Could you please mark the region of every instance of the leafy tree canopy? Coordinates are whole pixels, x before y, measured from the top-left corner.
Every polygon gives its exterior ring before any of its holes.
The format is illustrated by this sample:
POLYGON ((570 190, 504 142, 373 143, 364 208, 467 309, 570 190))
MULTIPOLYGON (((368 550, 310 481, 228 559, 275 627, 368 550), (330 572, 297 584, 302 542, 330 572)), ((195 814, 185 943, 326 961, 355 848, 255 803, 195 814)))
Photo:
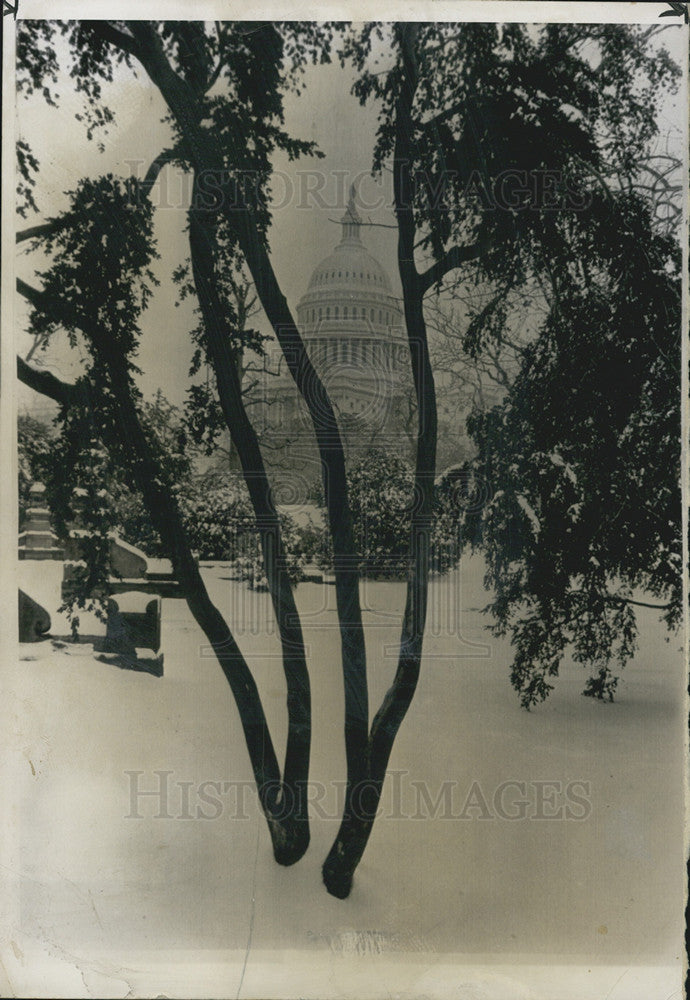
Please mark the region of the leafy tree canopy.
POLYGON ((637 589, 654 597, 670 627, 680 621, 681 569, 679 461, 680 393, 680 251, 673 227, 659 225, 643 182, 656 134, 659 90, 676 84, 680 72, 663 47, 650 41, 661 29, 608 25, 427 25, 370 25, 347 37, 344 53, 359 69, 354 93, 380 103, 375 168, 409 169, 408 206, 412 211, 423 289, 453 290, 463 305, 455 319, 465 357, 494 369, 504 399, 486 412, 475 412, 467 425, 479 453, 464 469, 467 478, 487 485, 488 503, 459 511, 465 542, 484 552, 496 632, 510 635, 516 650, 511 679, 525 708, 546 698, 568 645, 592 673, 584 693, 611 699, 616 683, 610 664, 627 660, 635 649, 637 589), (409 155, 408 164, 399 163, 401 148, 409 155))
POLYGON ((516 653, 511 679, 526 707, 546 697, 568 642, 573 644, 574 657, 593 671, 584 693, 611 699, 616 686, 611 661, 625 662, 635 650, 634 590, 641 589, 661 600, 664 621, 673 628, 682 615, 680 504, 680 321, 681 255, 675 239, 655 234, 649 207, 640 197, 624 195, 601 204, 601 212, 588 244, 580 239, 578 267, 563 256, 552 261, 559 293, 536 339, 525 349, 522 366, 504 404, 472 418, 469 426, 480 451, 475 463, 497 491, 484 509, 466 518, 466 529, 488 558, 487 584, 496 592, 491 607, 499 634, 510 630, 516 653))

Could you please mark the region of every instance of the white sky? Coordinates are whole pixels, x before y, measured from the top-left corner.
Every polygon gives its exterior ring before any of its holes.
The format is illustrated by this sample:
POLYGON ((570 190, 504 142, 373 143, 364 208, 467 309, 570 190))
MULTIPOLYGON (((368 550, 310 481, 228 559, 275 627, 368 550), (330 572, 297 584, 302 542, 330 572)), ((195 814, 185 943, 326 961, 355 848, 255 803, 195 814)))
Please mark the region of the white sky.
MULTIPOLYGON (((340 238, 340 228, 328 220, 340 218, 351 180, 359 179, 360 213, 375 223, 393 224, 389 175, 379 184, 369 176, 376 126, 376 110, 370 104, 363 108, 350 93, 353 74, 336 64, 307 69, 302 96, 286 96, 286 128, 293 136, 316 141, 325 158, 302 158, 290 164, 285 156, 276 156, 274 187, 276 202, 270 239, 271 253, 278 279, 293 310, 305 289, 313 269, 340 238)), ((63 209, 68 203, 64 192, 74 187, 81 177, 109 172, 126 175, 137 169, 142 173, 157 153, 168 145, 168 127, 159 124, 164 109, 157 91, 140 70, 136 79, 126 69, 111 87, 104 87, 104 99, 116 113, 115 127, 88 144, 83 127, 73 116, 81 110, 81 99, 71 91, 68 80, 59 81, 60 108, 51 108, 39 97, 18 101, 18 134, 29 142, 41 165, 36 196, 41 215, 27 219, 28 226, 63 209), (103 153, 98 151, 98 138, 106 144, 103 153)), ((175 290, 168 276, 185 255, 184 210, 161 207, 155 214, 161 259, 155 268, 162 282, 144 319, 139 361, 143 370, 142 387, 147 396, 160 387, 172 403, 183 403, 191 348, 188 334, 192 321, 190 307, 174 308, 175 290)), ((387 269, 396 291, 400 289, 395 261, 395 230, 386 228, 364 229, 364 242, 387 269)), ((73 379, 80 371, 79 358, 62 342, 52 347, 45 361, 62 378, 73 379)), ((168 167, 157 186, 158 203, 185 204, 181 175, 168 167)), ((682 97, 665 95, 660 125, 662 130, 680 126, 682 97)), ((50 405, 22 386, 18 394, 18 408, 50 412, 50 405)), ((24 253, 17 259, 17 274, 38 285, 33 270, 42 263, 24 253)), ((685 32, 670 24, 664 40, 681 60, 685 32)), ((23 354, 30 345, 20 326, 27 309, 19 305, 17 347, 23 354)))

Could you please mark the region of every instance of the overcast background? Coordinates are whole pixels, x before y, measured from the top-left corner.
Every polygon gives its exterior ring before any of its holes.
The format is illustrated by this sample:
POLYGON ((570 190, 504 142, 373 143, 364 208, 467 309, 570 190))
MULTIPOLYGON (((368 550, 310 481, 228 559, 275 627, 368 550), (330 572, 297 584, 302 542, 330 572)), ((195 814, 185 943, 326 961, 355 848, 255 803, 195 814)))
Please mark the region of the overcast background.
MULTIPOLYGON (((286 129, 292 136, 315 141, 325 158, 304 157, 291 164, 283 154, 275 157, 273 226, 270 232, 270 249, 277 276, 293 311, 306 288, 313 269, 340 239, 340 229, 333 221, 342 215, 351 181, 358 182, 359 208, 364 220, 390 227, 395 222, 391 207, 391 178, 388 172, 378 181, 369 176, 378 115, 372 103, 362 108, 350 92, 355 74, 349 66, 343 69, 336 63, 306 69, 301 97, 290 94, 285 99, 286 129)), ((65 192, 74 188, 80 178, 112 172, 125 177, 135 171, 142 175, 156 155, 169 144, 170 131, 159 122, 165 110, 158 92, 141 69, 117 68, 114 84, 103 88, 104 101, 116 114, 115 124, 88 143, 83 125, 74 118, 82 109, 82 98, 74 93, 68 79, 59 80, 59 108, 48 107, 40 94, 17 101, 17 133, 29 143, 41 166, 35 195, 41 215, 17 221, 18 228, 35 224, 69 206, 65 192)), ((171 271, 186 255, 185 223, 189 181, 175 168, 165 169, 152 194, 156 204, 174 206, 156 213, 156 229, 161 257, 154 269, 161 282, 148 311, 143 315, 139 363, 144 372, 140 384, 147 398, 160 388, 173 404, 183 404, 191 351, 189 332, 194 323, 189 302, 175 309, 176 291, 170 280, 171 271)), ((396 230, 374 227, 363 230, 364 243, 386 268, 396 294, 400 291, 395 252, 396 230)), ((75 379, 82 371, 80 360, 60 336, 40 360, 63 379, 75 379)), ((679 95, 663 94, 659 145, 663 145, 668 131, 679 140, 683 103, 679 95)), ((56 408, 21 384, 18 388, 18 411, 51 414, 56 408)), ((20 251, 16 273, 30 283, 41 284, 34 274, 41 257, 20 251)), ((684 56, 681 26, 669 23, 662 40, 680 63, 684 56)), ((31 344, 23 329, 28 310, 23 300, 17 302, 17 350, 24 355, 31 344)), ((59 40, 57 49, 66 71, 69 67, 67 49, 59 40)), ((254 320, 264 332, 270 332, 262 314, 254 320)))

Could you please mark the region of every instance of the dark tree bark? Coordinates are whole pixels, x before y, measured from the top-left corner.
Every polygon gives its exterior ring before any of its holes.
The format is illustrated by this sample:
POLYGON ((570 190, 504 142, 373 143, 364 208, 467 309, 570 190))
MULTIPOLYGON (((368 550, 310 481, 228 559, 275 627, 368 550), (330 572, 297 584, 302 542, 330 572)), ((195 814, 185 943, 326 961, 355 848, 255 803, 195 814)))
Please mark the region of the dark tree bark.
MULTIPOLYGON (((107 22, 96 22, 94 29, 113 45, 139 61, 161 93, 180 130, 179 154, 221 194, 217 206, 204 218, 197 204, 192 206, 190 239, 195 259, 194 269, 207 330, 214 330, 212 263, 209 234, 213 232, 212 211, 220 212, 243 253, 262 306, 274 330, 293 380, 308 406, 319 450, 333 551, 344 682, 347 779, 345 806, 340 830, 322 871, 329 893, 346 897, 372 828, 393 743, 412 698, 418 678, 427 601, 430 530, 436 443, 436 406, 422 307, 423 297, 441 268, 420 276, 414 264, 414 235, 410 167, 411 110, 416 80, 414 61, 414 25, 403 29, 406 80, 399 97, 396 117, 395 192, 399 231, 398 254, 419 419, 415 481, 418 500, 413 513, 410 540, 411 564, 397 673, 369 732, 369 717, 365 649, 359 595, 358 560, 348 499, 344 452, 335 414, 327 393, 310 360, 274 273, 263 235, 241 190, 229 189, 225 172, 227 154, 214 133, 203 125, 202 90, 175 72, 164 52, 160 37, 149 22, 127 22, 125 33, 107 22)), ((243 451, 244 470, 262 468, 255 437, 248 433, 233 366, 223 352, 223 332, 217 331, 212 352, 226 417, 243 451)), ((280 621, 286 606, 278 572, 272 575, 272 592, 280 621)), ((202 590, 195 611, 212 635, 216 628, 211 610, 204 605, 202 590)), ((288 660, 289 684, 296 693, 300 686, 301 666, 288 660)), ((119 388, 115 393, 123 422, 131 418, 119 388)), ((256 705, 243 702, 240 690, 238 704, 256 718, 256 705)), ((270 823, 280 796, 265 805, 270 823)), ((253 500, 261 506, 267 500, 255 491, 253 500)), ((264 544, 277 538, 274 532, 266 531, 264 544)), ((179 538, 160 533, 179 547, 179 538)), ((183 566, 190 587, 197 587, 183 566)), ((269 522, 275 511, 264 507, 269 522)), ((190 607, 198 599, 190 590, 190 607)), ((271 772, 278 768, 272 753, 271 772)), ((449 267, 457 254, 449 254, 449 267)))
POLYGON ((437 430, 436 398, 423 311, 423 296, 430 283, 417 270, 414 262, 415 222, 413 212, 413 183, 409 167, 413 160, 410 140, 413 133, 411 112, 417 77, 414 55, 415 25, 399 27, 403 52, 404 76, 396 106, 394 162, 393 166, 395 209, 398 225, 398 261, 418 415, 415 479, 415 498, 410 527, 410 566, 396 675, 373 721, 365 752, 366 772, 358 787, 353 789, 351 798, 356 808, 344 815, 336 838, 323 867, 324 883, 331 894, 343 899, 349 895, 355 870, 361 859, 373 827, 389 759, 397 733, 414 695, 419 675, 427 609, 428 585, 437 430))
MULTIPOLYGON (((344 812, 339 832, 323 867, 324 882, 329 892, 342 899, 350 893, 353 875, 371 833, 393 742, 413 697, 419 673, 427 603, 430 535, 437 432, 435 393, 422 308, 423 294, 438 277, 436 273, 420 276, 414 264, 414 232, 410 140, 412 133, 412 105, 417 78, 414 56, 414 25, 402 30, 407 77, 399 98, 396 117, 395 193, 399 232, 398 255, 419 420, 415 482, 417 501, 412 517, 410 541, 411 573, 409 577, 398 667, 395 679, 370 729, 364 639, 359 598, 359 571, 347 494, 344 454, 335 414, 323 384, 314 369, 272 267, 264 242, 239 189, 229 191, 222 179, 223 156, 199 122, 201 117, 190 88, 173 72, 151 27, 132 21, 130 29, 139 49, 136 53, 175 116, 195 168, 214 175, 214 187, 221 192, 220 207, 243 252, 263 308, 275 332, 291 374, 309 409, 320 454, 329 525, 332 538, 344 681, 347 778, 344 812)), ((451 253, 446 266, 451 267, 459 254, 451 253)))
MULTIPOLYGON (((336 598, 341 640, 345 703, 345 735, 347 771, 346 815, 352 813, 352 793, 366 777, 369 716, 366 670, 366 656, 359 595, 359 575, 351 513, 348 504, 344 452, 335 414, 326 390, 312 364, 275 275, 263 238, 252 215, 250 206, 243 203, 241 191, 229 189, 224 177, 224 156, 213 134, 201 126, 202 108, 194 91, 170 66, 155 30, 147 22, 127 22, 131 35, 121 46, 136 56, 160 91, 180 129, 185 154, 196 170, 203 173, 221 195, 218 210, 224 212, 227 223, 238 239, 263 309, 274 330, 291 375, 306 403, 313 425, 322 464, 322 477, 333 548, 336 598)), ((119 44, 111 32, 107 37, 114 44, 119 44)))
POLYGON ((301 832, 300 841, 306 851, 309 839, 307 791, 311 734, 311 695, 301 625, 288 573, 278 513, 275 507, 257 436, 244 407, 236 358, 231 347, 230 331, 226 327, 223 310, 214 279, 215 231, 213 214, 202 209, 195 177, 189 220, 189 235, 193 276, 205 326, 208 354, 216 379, 220 403, 242 470, 257 520, 267 581, 281 640, 283 665, 287 686, 288 736, 283 774, 284 792, 293 806, 295 822, 301 832))
POLYGON ((88 388, 84 383, 65 383, 49 372, 35 369, 19 356, 16 357, 17 375, 20 381, 35 391, 52 399, 62 406, 67 407, 80 404, 85 405, 89 403, 90 398, 88 388))
POLYGON ((347 772, 345 816, 357 810, 353 797, 367 774, 367 750, 369 719, 365 645, 359 595, 359 556, 355 546, 352 519, 349 503, 344 451, 334 411, 326 390, 311 362, 289 308, 279 286, 264 244, 252 223, 249 211, 232 211, 232 219, 261 303, 277 337, 291 375, 307 406, 314 429, 322 466, 322 478, 333 551, 336 599, 341 645, 345 706, 345 741, 347 772))

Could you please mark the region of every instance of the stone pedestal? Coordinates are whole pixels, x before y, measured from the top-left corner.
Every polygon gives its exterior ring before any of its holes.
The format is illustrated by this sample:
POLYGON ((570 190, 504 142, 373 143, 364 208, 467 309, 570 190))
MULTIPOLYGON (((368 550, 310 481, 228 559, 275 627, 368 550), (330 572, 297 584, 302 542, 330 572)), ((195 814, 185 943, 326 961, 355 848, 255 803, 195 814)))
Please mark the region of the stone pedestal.
POLYGON ((108 599, 107 606, 106 652, 118 654, 130 663, 132 669, 137 669, 139 662, 137 649, 152 650, 153 660, 143 660, 148 666, 158 667, 153 672, 163 675, 163 654, 161 650, 161 599, 157 596, 152 598, 149 594, 129 591, 108 599))

